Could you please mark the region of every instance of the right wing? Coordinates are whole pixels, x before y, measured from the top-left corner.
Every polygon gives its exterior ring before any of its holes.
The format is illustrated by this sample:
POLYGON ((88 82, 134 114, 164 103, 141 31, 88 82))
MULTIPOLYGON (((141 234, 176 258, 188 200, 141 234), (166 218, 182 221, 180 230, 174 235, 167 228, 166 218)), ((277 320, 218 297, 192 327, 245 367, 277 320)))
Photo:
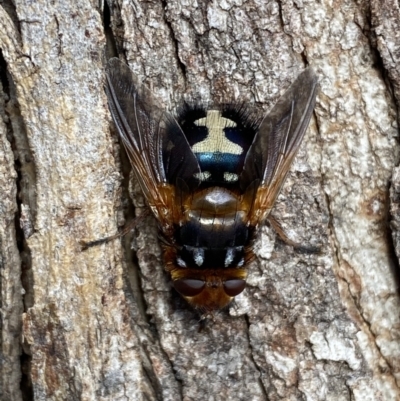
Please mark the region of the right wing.
POLYGON ((154 99, 150 91, 143 86, 136 84, 133 74, 129 67, 116 58, 112 58, 108 63, 106 69, 106 90, 110 111, 129 158, 138 181, 150 207, 158 220, 166 227, 171 227, 176 217, 175 206, 175 186, 178 180, 181 185, 193 185, 194 175, 200 172, 197 160, 192 151, 180 127, 173 117, 167 115, 154 99))

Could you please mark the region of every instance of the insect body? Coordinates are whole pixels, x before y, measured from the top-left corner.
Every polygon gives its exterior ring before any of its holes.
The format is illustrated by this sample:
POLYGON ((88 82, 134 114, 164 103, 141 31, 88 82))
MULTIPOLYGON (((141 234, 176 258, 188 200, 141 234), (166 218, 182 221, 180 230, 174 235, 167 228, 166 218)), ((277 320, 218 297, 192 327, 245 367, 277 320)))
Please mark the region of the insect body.
POLYGON ((257 228, 268 216, 307 128, 315 103, 317 88, 317 78, 311 69, 306 69, 297 79, 265 118, 261 120, 254 118, 248 108, 238 105, 218 105, 207 108, 195 105, 186 105, 174 115, 166 113, 154 100, 152 94, 145 88, 136 84, 132 73, 126 65, 115 58, 109 61, 106 71, 106 90, 112 115, 141 188, 151 209, 159 223, 166 270, 170 273, 174 288, 192 305, 204 312, 210 312, 226 307, 233 298, 244 290, 247 276, 247 265, 253 257, 252 242, 257 228))

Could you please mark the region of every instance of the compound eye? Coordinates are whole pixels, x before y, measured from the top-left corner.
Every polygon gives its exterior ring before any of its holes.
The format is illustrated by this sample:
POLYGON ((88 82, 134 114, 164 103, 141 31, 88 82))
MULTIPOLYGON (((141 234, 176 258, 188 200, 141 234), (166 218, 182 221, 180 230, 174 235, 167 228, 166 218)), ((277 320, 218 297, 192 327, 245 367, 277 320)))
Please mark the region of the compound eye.
POLYGON ((246 281, 241 279, 233 279, 229 280, 224 281, 224 289, 226 294, 232 297, 236 296, 241 293, 244 289, 246 285, 246 281))
POLYGON ((198 295, 203 290, 205 286, 205 282, 203 280, 195 279, 178 279, 173 282, 174 287, 178 292, 184 296, 191 297, 198 295))

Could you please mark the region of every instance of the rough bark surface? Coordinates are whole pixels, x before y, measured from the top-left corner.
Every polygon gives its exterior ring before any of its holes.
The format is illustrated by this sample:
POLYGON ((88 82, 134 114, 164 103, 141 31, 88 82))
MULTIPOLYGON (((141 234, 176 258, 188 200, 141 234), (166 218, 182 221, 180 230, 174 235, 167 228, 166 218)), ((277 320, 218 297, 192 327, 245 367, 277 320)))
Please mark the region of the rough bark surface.
MULTIPOLYGON (((398 285, 399 226, 400 171, 396 170, 390 198, 395 249, 388 229, 389 182, 399 161, 398 124, 400 97, 400 10, 396 1, 306 1, 298 2, 254 0, 198 1, 194 0, 110 1, 101 5, 86 0, 27 1, 0 1, 0 271, 1 309, 0 400, 354 400, 400 400, 400 301, 398 285), (120 157, 117 137, 112 126, 103 89, 104 65, 110 55, 119 55, 167 107, 175 107, 183 98, 247 101, 267 111, 305 66, 311 65, 319 76, 320 90, 312 123, 272 214, 295 240, 322 246, 321 254, 301 254, 280 240, 267 224, 255 244, 257 259, 250 267, 248 285, 232 307, 204 324, 173 290, 163 269, 155 219, 147 217, 136 229, 131 239, 117 240, 82 252, 78 241, 98 239, 115 233, 121 220, 132 213, 126 157, 120 157)), ((132 180, 130 190, 137 216, 145 206, 140 193, 132 180)))

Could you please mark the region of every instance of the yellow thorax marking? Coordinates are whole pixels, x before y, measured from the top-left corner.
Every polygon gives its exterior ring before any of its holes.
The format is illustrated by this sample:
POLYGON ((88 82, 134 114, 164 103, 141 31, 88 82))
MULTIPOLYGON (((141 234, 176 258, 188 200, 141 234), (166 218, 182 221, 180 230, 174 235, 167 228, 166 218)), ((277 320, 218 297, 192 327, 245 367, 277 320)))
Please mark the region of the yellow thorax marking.
POLYGON ((196 153, 209 152, 218 152, 236 154, 241 154, 243 151, 242 147, 227 139, 224 133, 223 129, 229 127, 235 127, 238 125, 233 121, 223 117, 220 111, 216 110, 208 110, 205 118, 198 119, 194 123, 198 126, 204 126, 208 128, 208 135, 206 139, 196 144, 192 147, 192 151, 196 153))

